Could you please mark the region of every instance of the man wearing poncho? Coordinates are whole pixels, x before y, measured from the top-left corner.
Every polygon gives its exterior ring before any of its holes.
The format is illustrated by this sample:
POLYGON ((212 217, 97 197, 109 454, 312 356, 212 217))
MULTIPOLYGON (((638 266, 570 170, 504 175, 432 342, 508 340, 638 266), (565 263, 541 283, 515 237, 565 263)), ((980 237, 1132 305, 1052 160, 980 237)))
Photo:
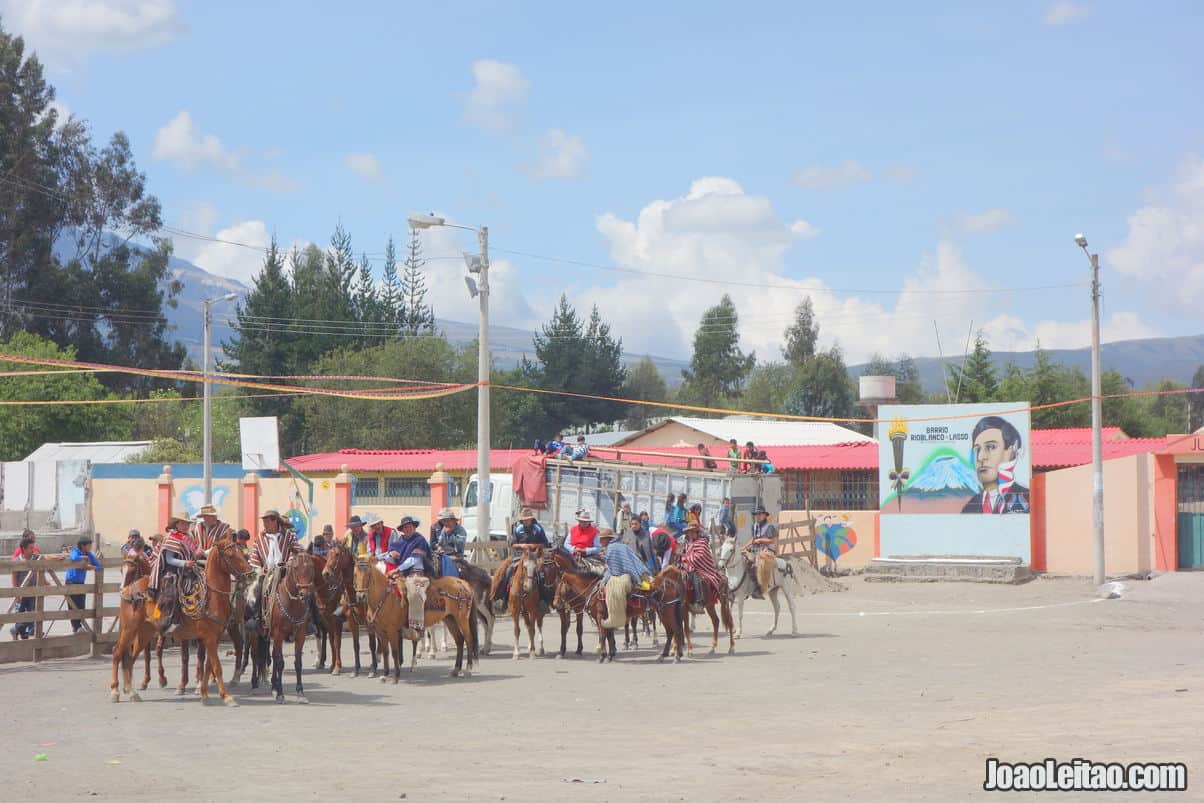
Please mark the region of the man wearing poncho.
POLYGON ((694 586, 695 599, 700 606, 716 600, 726 584, 716 564, 707 539, 702 534, 701 526, 696 523, 691 523, 685 528, 686 544, 680 560, 690 574, 691 580, 694 586))

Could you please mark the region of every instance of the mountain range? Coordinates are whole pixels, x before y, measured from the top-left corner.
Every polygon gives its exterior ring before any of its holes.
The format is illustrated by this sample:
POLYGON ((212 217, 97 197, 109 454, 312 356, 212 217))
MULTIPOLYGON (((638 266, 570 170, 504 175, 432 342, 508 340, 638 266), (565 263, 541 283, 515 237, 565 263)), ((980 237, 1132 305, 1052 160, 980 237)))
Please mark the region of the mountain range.
MULTIPOLYGON (((1105 343, 1100 350, 1103 370, 1116 369, 1137 388, 1165 377, 1189 384, 1194 373, 1204 362, 1204 334, 1188 336, 1152 338, 1105 343)), ((250 289, 237 280, 216 276, 183 259, 172 257, 168 267, 184 288, 177 298, 177 307, 166 311, 167 318, 176 328, 176 337, 188 347, 190 355, 199 362, 202 342, 203 299, 234 292, 243 297, 250 289)), ((518 328, 493 325, 490 329, 490 344, 495 366, 506 369, 516 366, 524 356, 534 357, 533 332, 518 328)), ((923 389, 928 392, 943 390, 945 366, 961 364, 960 356, 955 358, 915 357, 923 389)), ((437 318, 436 325, 453 344, 471 343, 478 335, 478 324, 437 318)), ((1090 348, 1047 350, 1052 360, 1090 372, 1090 348)), ((682 369, 689 367, 689 360, 649 354, 670 386, 680 385, 682 369)), ((234 301, 214 308, 213 348, 218 352, 222 340, 232 333, 226 320, 233 315, 234 301)), ((994 352, 992 358, 999 376, 1010 363, 1027 370, 1034 364, 1034 351, 1022 352, 994 352)), ((623 353, 623 361, 630 366, 641 360, 644 354, 623 353)), ((864 373, 866 365, 850 365, 850 374, 856 377, 864 373)))

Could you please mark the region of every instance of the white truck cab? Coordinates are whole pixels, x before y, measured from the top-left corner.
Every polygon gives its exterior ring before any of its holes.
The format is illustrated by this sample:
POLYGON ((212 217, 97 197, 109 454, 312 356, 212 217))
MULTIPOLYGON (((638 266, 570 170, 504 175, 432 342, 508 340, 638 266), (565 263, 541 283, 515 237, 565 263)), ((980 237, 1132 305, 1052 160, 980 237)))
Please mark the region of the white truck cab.
POLYGON ((466 486, 462 504, 461 523, 465 530, 469 542, 483 540, 506 541, 508 533, 508 522, 512 522, 515 512, 512 474, 505 472, 494 473, 490 472, 490 491, 487 496, 490 506, 489 537, 485 539, 479 538, 477 516, 479 477, 475 473, 471 475, 466 486))

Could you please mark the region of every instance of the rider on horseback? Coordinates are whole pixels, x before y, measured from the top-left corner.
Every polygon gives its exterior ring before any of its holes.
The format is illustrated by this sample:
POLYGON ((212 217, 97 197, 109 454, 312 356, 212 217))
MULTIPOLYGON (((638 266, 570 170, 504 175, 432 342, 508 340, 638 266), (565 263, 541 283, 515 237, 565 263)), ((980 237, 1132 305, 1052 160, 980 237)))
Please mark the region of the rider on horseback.
POLYGON ((259 620, 261 628, 266 628, 268 616, 264 615, 290 558, 299 551, 296 533, 285 521, 277 510, 270 509, 261 516, 264 528, 252 545, 250 563, 258 572, 254 597, 254 615, 259 620))
POLYGON ((229 525, 219 520, 216 508, 209 503, 200 508, 199 514, 202 519, 193 525, 191 532, 199 557, 205 557, 218 539, 231 533, 231 529, 229 525))
POLYGON ((169 516, 167 531, 164 538, 158 542, 152 560, 152 570, 148 584, 147 595, 155 601, 160 613, 158 624, 160 632, 166 632, 174 622, 179 591, 180 576, 183 570, 192 569, 195 564, 195 546, 187 532, 190 520, 187 514, 177 513, 169 516))
POLYGON ((430 577, 433 573, 430 562, 431 549, 429 543, 417 530, 421 522, 410 516, 404 516, 400 522, 384 553, 380 556, 386 565, 386 575, 403 578, 409 610, 409 627, 420 635, 424 628, 425 591, 430 577))
POLYGON ((752 538, 742 551, 749 563, 749 569, 758 580, 752 593, 753 598, 762 599, 769 589, 761 587, 760 578, 756 570, 757 561, 761 552, 766 551, 776 558, 775 546, 778 536, 777 527, 768 520, 768 513, 763 506, 758 506, 754 512, 755 520, 752 529, 752 538))
POLYGON ((688 576, 693 588, 693 597, 697 605, 706 605, 713 597, 717 598, 727 585, 720 574, 708 541, 698 523, 692 522, 685 527, 686 545, 681 558, 682 565, 688 570, 688 576))
POLYGON ((588 510, 582 510, 577 513, 577 525, 571 528, 568 542, 568 546, 578 564, 583 566, 587 570, 600 575, 604 569, 599 557, 601 550, 601 545, 598 528, 593 524, 592 516, 588 510))
MULTIPOLYGON (((527 544, 550 547, 551 545, 542 526, 539 524, 533 511, 527 507, 519 512, 519 524, 515 526, 511 545, 527 544)), ((505 601, 508 597, 510 583, 518 563, 522 556, 522 549, 515 550, 512 559, 508 562, 500 580, 495 582, 490 598, 494 602, 505 601)))
POLYGON ((619 536, 611 529, 603 529, 598 533, 598 538, 605 561, 605 571, 603 575, 603 583, 614 576, 627 575, 631 578, 633 587, 638 588, 645 584, 648 568, 632 548, 619 540, 619 536))
POLYGON ((468 535, 460 524, 458 516, 450 508, 445 508, 438 513, 438 521, 432 525, 430 543, 438 558, 434 562, 435 576, 460 577, 459 565, 464 561, 464 550, 468 535))
POLYGON ((650 573, 656 574, 658 569, 657 562, 650 535, 646 528, 642 519, 637 514, 631 514, 629 524, 629 529, 632 535, 632 546, 637 556, 645 565, 650 573))

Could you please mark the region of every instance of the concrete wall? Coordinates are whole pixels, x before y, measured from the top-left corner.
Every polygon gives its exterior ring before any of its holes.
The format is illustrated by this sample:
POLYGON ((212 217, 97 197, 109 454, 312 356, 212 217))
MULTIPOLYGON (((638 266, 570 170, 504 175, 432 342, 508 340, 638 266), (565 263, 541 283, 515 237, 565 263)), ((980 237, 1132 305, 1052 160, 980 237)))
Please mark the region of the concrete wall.
MULTIPOLYGON (((834 560, 817 548, 817 558, 820 566, 835 564, 839 568, 855 568, 867 566, 875 555, 875 543, 879 515, 877 511, 841 511, 811 512, 816 521, 817 540, 828 542, 845 538, 856 543, 853 548, 834 560)), ((783 522, 806 520, 806 511, 783 510, 778 521, 783 522)))
MULTIPOLYGON (((1154 551, 1156 530, 1153 457, 1148 454, 1104 461, 1104 531, 1106 572, 1110 575, 1151 571, 1154 567, 1154 551)), ((1045 510, 1034 514, 1044 516, 1046 570, 1053 573, 1092 574, 1094 563, 1092 544, 1092 467, 1088 465, 1045 473, 1045 510)))
POLYGON ((125 479, 92 477, 90 498, 93 532, 101 535, 106 543, 123 543, 130 528, 138 528, 145 536, 155 532, 157 528, 157 485, 154 479, 125 479))
POLYGON ((712 437, 677 422, 670 422, 633 440, 623 444, 622 448, 647 449, 645 448, 680 446, 695 446, 699 443, 707 444, 714 457, 723 457, 726 453, 727 441, 712 437), (722 445, 723 449, 714 448, 722 445))

